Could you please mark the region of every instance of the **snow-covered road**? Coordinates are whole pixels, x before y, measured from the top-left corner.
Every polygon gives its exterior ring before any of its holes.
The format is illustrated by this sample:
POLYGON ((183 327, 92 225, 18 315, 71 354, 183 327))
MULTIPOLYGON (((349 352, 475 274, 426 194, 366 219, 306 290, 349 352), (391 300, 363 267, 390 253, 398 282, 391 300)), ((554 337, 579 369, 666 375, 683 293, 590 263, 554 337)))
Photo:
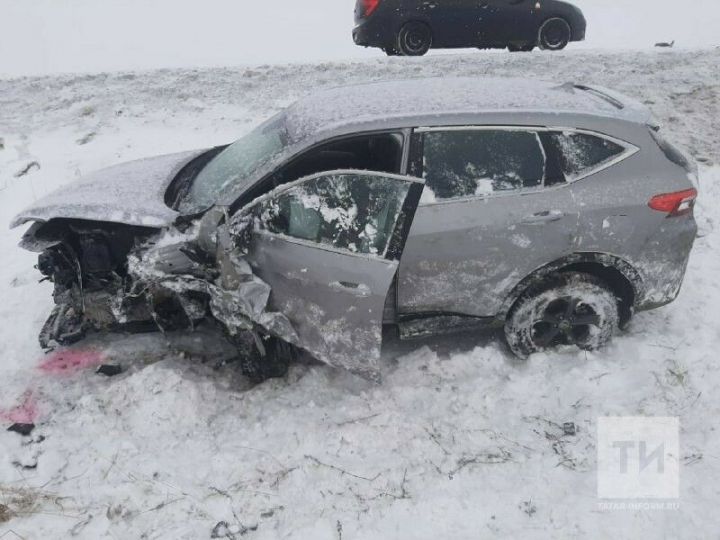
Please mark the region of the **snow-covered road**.
POLYGON ((0 80, 0 226, 36 198, 92 169, 141 156, 208 146, 233 140, 265 117, 313 89, 358 81, 445 74, 517 76, 601 84, 634 96, 649 104, 670 135, 687 147, 701 163, 700 233, 680 299, 670 306, 637 316, 629 329, 601 353, 538 355, 523 363, 513 359, 493 336, 467 336, 412 343, 389 343, 384 354, 382 385, 375 385, 321 365, 296 365, 287 378, 249 388, 233 365, 219 366, 224 350, 207 351, 194 336, 172 336, 169 343, 157 336, 93 338, 59 355, 45 357, 35 339, 51 307, 51 286, 38 281, 34 256, 15 248, 22 230, 0 230, 0 538, 209 538, 213 533, 220 538, 374 539, 626 537, 698 538, 716 536, 715 502, 720 494, 720 376, 717 365, 720 348, 720 130, 720 49, 691 52, 576 52, 517 55, 459 55, 230 70, 184 70, 0 80), (596 495, 596 427, 598 417, 610 415, 679 416, 681 429, 681 496, 677 510, 603 510, 596 495), (94 374, 93 366, 108 359, 120 361, 128 370, 114 379, 94 374), (38 426, 30 439, 4 431, 9 422, 34 419, 38 426), (565 421, 579 427, 576 436, 563 434, 565 421), (35 160, 39 166, 19 178, 14 175, 35 160))

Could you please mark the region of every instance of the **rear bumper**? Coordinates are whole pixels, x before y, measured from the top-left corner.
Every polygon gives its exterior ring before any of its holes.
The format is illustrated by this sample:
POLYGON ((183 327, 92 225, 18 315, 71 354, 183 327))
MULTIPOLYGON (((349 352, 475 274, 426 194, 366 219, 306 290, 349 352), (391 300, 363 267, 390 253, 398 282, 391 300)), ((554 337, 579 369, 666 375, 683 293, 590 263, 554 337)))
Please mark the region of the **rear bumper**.
POLYGON ((668 218, 668 224, 659 231, 648 243, 649 247, 642 253, 639 261, 635 261, 634 265, 641 274, 643 283, 643 290, 636 302, 636 311, 643 311, 667 305, 675 300, 680 292, 685 276, 691 252, 698 230, 695 219, 690 215, 686 218, 668 218), (675 221, 677 219, 683 219, 682 223, 675 221))
POLYGON ((377 17, 373 16, 369 18, 358 22, 353 29, 352 34, 353 40, 356 45, 367 47, 377 47, 384 48, 391 44, 393 37, 387 27, 388 26, 381 23, 377 17))

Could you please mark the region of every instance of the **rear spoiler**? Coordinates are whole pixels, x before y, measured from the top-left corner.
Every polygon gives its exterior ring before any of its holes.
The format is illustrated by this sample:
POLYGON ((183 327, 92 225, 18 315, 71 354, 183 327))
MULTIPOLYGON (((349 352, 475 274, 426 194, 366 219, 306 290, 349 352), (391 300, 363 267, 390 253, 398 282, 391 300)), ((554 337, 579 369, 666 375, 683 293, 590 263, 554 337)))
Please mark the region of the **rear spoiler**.
POLYGON ((563 90, 573 92, 578 91, 586 93, 609 104, 616 109, 623 112, 623 116, 627 116, 636 121, 644 123, 653 130, 658 130, 660 126, 646 105, 634 99, 615 91, 600 86, 581 84, 570 82, 560 86, 563 90))
POLYGON ((586 92, 610 104, 619 110, 622 110, 626 108, 625 102, 628 98, 620 94, 601 87, 569 82, 559 86, 561 87, 558 88, 569 92, 580 91, 586 92))
POLYGON ((575 89, 587 92, 606 101, 619 110, 625 109, 625 105, 617 95, 613 96, 608 90, 581 84, 572 84, 575 89))

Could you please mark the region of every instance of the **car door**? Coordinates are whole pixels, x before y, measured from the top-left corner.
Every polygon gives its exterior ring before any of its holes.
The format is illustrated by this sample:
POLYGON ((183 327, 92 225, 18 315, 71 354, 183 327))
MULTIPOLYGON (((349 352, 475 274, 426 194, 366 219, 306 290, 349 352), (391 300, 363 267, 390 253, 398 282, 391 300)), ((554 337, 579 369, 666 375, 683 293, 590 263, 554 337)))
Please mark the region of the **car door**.
POLYGON ((434 47, 463 47, 472 46, 476 40, 478 17, 477 5, 480 0, 423 0, 420 4, 419 9, 420 15, 428 21, 432 29, 434 47))
POLYGON ((376 376, 381 347, 383 309, 388 291, 396 273, 407 235, 423 186, 422 180, 384 173, 360 171, 338 171, 313 175, 282 187, 256 202, 249 211, 254 223, 246 258, 255 274, 271 287, 268 309, 286 315, 297 336, 297 344, 321 361, 371 377, 376 376))
POLYGON ((469 128, 462 127, 416 130, 411 171, 426 180, 426 186, 409 235, 399 273, 398 288, 398 313, 403 314, 441 313, 485 317, 495 316, 514 287, 533 271, 572 252, 576 241, 578 214, 571 190, 547 155, 543 141, 546 133, 536 128, 508 127, 469 128))
MULTIPOLYGON (((472 19, 474 26, 474 35, 475 43, 480 46, 489 46, 497 42, 499 38, 505 31, 503 25, 507 23, 503 9, 505 6, 505 0, 477 0, 473 10, 472 19)), ((472 46, 472 43, 467 44, 472 46)))
POLYGON ((495 28, 493 34, 496 41, 500 43, 533 43, 537 42, 537 36, 540 23, 541 3, 536 0, 490 0, 496 9, 495 16, 495 28))

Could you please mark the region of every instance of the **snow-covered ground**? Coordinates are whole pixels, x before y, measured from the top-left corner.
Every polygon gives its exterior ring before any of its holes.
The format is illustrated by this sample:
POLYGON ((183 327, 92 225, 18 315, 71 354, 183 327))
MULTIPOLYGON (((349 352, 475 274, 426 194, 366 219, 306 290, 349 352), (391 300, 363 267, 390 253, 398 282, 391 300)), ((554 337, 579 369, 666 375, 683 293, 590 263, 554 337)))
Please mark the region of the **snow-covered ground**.
MULTIPOLYGON (((90 0, 0 0, 0 76, 176 67, 205 67, 286 62, 311 62, 381 57, 382 51, 354 46, 351 35, 355 0, 314 0, 310 3, 290 0, 90 0)), ((679 49, 720 45, 717 29, 720 25, 720 11, 717 0, 693 0, 680 3, 674 0, 571 0, 584 11, 588 24, 586 42, 570 44, 570 50, 589 48, 624 49, 651 49, 656 42, 674 40, 679 49)), ((449 51, 432 51, 431 54, 445 54, 449 51)))
POLYGON ((357 81, 445 74, 522 76, 599 83, 637 97, 649 104, 669 132, 701 161, 702 196, 698 208, 701 231, 680 298, 670 306, 637 316, 629 330, 598 354, 537 355, 526 362, 515 361, 492 334, 386 345, 382 385, 375 385, 322 365, 295 365, 287 378, 250 388, 233 365, 222 365, 223 347, 211 350, 195 336, 115 336, 88 340, 69 351, 45 357, 35 338, 51 307, 51 285, 38 282, 34 256, 15 247, 23 231, 0 229, 0 538, 208 538, 212 535, 229 538, 372 539, 627 537, 701 538, 717 535, 716 501, 720 493, 720 378, 718 374, 720 282, 720 109, 719 50, 692 52, 577 52, 519 55, 462 55, 237 69, 191 70, 0 80, 0 225, 36 198, 92 169, 133 158, 230 141, 282 106, 313 89, 357 81), (603 510, 596 495, 596 424, 605 415, 679 416, 681 428, 681 496, 677 510, 603 510), (93 365, 109 360, 121 362, 128 370, 114 379, 94 374, 93 365), (35 419, 38 426, 30 439, 3 430, 10 422, 35 419), (563 435, 562 423, 575 422, 577 435, 563 435), (39 165, 23 176, 14 175, 35 160, 39 165))

